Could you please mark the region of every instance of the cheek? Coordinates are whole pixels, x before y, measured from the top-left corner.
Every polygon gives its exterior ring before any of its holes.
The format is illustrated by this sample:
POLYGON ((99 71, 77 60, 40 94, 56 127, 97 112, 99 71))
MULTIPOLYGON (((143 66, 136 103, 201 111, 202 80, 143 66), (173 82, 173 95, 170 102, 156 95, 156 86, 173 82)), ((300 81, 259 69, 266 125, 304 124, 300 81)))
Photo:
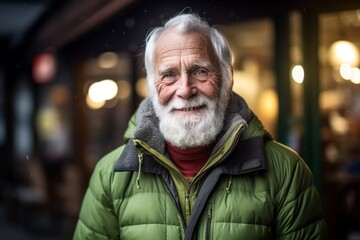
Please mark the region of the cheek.
POLYGON ((199 85, 198 88, 203 94, 210 98, 216 98, 219 96, 220 92, 220 87, 221 85, 220 78, 211 78, 211 80, 209 80, 199 85))
POLYGON ((164 84, 161 84, 157 85, 157 90, 159 101, 163 105, 170 101, 170 100, 175 93, 176 89, 174 86, 168 86, 164 84))

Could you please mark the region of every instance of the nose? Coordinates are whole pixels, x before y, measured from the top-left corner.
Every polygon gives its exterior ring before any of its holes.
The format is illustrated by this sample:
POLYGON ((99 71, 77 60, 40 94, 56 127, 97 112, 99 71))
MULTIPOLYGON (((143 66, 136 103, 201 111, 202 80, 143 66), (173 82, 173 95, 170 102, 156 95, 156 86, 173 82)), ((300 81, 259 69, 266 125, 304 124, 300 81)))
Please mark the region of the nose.
POLYGON ((186 99, 196 94, 196 86, 194 82, 192 81, 191 77, 187 74, 182 74, 180 79, 179 80, 179 85, 177 91, 177 95, 182 98, 186 99))

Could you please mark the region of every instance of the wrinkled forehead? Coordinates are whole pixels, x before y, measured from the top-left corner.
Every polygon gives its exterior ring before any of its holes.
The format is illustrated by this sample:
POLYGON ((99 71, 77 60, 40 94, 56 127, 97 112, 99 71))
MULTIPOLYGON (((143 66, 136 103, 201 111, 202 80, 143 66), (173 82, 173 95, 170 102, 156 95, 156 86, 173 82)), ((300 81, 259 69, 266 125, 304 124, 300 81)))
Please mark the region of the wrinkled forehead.
POLYGON ((214 51, 211 43, 208 37, 203 34, 197 32, 181 33, 171 29, 166 29, 160 36, 157 41, 155 45, 155 54, 157 57, 172 54, 198 54, 200 53, 204 55, 204 57, 213 57, 214 51))

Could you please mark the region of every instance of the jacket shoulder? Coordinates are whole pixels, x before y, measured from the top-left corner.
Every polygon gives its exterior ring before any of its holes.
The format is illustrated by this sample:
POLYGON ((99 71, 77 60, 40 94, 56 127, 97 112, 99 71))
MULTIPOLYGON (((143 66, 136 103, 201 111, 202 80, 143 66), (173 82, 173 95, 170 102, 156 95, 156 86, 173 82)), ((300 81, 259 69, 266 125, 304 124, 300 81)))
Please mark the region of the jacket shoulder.
POLYGON ((123 150, 123 146, 121 146, 102 157, 96 165, 91 177, 88 188, 85 194, 79 216, 79 219, 75 230, 73 239, 116 239, 118 234, 117 225, 117 220, 114 208, 113 197, 111 193, 114 175, 114 166, 121 153, 123 150))
POLYGON ((313 185, 313 177, 311 171, 305 162, 298 153, 289 147, 278 142, 273 140, 265 140, 265 147, 266 155, 268 163, 269 171, 269 177, 275 177, 278 183, 288 183, 292 182, 296 183, 299 182, 300 186, 299 192, 300 191, 306 190, 304 189, 313 185))
POLYGON ((323 239, 326 233, 326 228, 321 201, 313 182, 313 176, 311 171, 300 155, 290 148, 275 141, 268 141, 265 145, 268 162, 268 169, 267 178, 270 183, 272 194, 277 211, 277 233, 285 239, 299 239, 295 236, 302 236, 301 239, 323 239))

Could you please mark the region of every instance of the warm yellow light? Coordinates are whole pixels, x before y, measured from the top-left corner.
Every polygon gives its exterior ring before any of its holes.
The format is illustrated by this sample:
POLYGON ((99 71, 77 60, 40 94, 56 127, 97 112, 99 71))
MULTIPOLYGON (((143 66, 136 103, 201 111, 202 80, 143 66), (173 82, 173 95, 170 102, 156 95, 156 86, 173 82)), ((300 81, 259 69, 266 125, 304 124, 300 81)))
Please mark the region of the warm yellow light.
POLYGON ((131 88, 130 84, 125 80, 122 80, 118 81, 118 90, 119 88, 118 94, 118 98, 121 99, 126 99, 130 96, 131 88))
POLYGON ((118 91, 118 86, 114 81, 109 79, 106 79, 99 82, 94 83, 89 87, 88 94, 91 101, 100 103, 100 102, 114 98, 117 95, 118 91))
POLYGON ((92 101, 90 97, 88 96, 90 95, 87 95, 86 100, 86 102, 89 108, 90 107, 92 109, 98 109, 102 108, 105 104, 105 100, 98 102, 96 102, 92 101))
POLYGON ((98 59, 98 65, 102 68, 107 69, 114 68, 118 63, 118 55, 116 53, 112 52, 105 52, 101 54, 98 59))
POLYGON ((89 99, 93 102, 100 102, 104 101, 103 96, 101 91, 99 91, 101 84, 100 82, 96 82, 90 85, 88 92, 89 99))
POLYGON ((320 109, 324 111, 329 111, 331 110, 340 108, 341 104, 342 104, 345 97, 343 92, 335 90, 326 90, 328 91, 321 92, 319 96, 319 101, 320 109))
POLYGON ((359 68, 355 68, 355 67, 351 69, 351 79, 350 77, 351 82, 356 83, 354 84, 359 84, 360 82, 360 70, 359 68))
POLYGON ((278 111, 278 100, 277 95, 275 91, 271 89, 267 90, 266 90, 261 93, 259 99, 259 112, 260 112, 268 119, 274 120, 276 118, 278 111))
POLYGON ((352 73, 351 69, 352 69, 350 65, 345 63, 346 64, 342 64, 340 67, 340 74, 342 78, 346 80, 350 80, 351 78, 351 73, 352 73))
POLYGON ((356 84, 359 84, 360 82, 360 69, 356 67, 352 67, 348 64, 342 64, 340 68, 340 74, 343 79, 348 80, 352 80, 350 81, 356 84))
POLYGON ((142 78, 138 80, 136 84, 136 91, 138 95, 142 97, 146 97, 148 94, 146 83, 146 78, 142 78))
POLYGON ((342 64, 346 63, 352 66, 357 66, 359 63, 359 53, 357 47, 352 43, 348 41, 337 41, 332 44, 329 50, 329 58, 330 64, 334 67, 338 67, 342 64))
POLYGON ((293 67, 292 72, 292 77, 294 81, 298 83, 302 83, 304 79, 304 70, 302 66, 301 65, 297 65, 293 67))
POLYGON ((99 83, 101 83, 101 89, 98 89, 102 91, 103 95, 103 99, 105 100, 109 100, 113 98, 117 95, 118 91, 118 85, 113 80, 108 79, 104 80, 103 80, 99 83))
POLYGON ((276 123, 276 119, 278 115, 278 97, 276 91, 272 89, 268 89, 261 92, 258 98, 257 103, 257 114, 262 121, 264 125, 270 132, 274 132, 276 128, 275 123, 276 123))
POLYGON ((259 91, 259 83, 257 79, 255 74, 252 72, 248 72, 239 70, 235 70, 233 76, 234 83, 232 88, 234 92, 240 95, 245 98, 250 106, 255 106, 255 105, 257 101, 257 95, 259 91))

